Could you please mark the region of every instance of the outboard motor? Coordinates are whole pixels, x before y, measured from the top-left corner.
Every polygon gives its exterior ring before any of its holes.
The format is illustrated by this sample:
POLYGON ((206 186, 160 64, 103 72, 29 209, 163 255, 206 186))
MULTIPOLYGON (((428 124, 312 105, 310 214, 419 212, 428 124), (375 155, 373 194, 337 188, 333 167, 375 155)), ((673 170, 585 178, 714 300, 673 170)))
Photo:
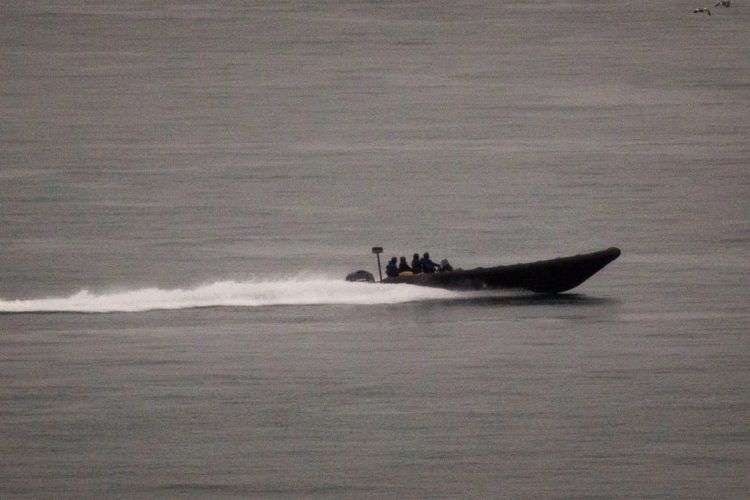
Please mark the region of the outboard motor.
POLYGON ((363 270, 359 270, 346 275, 346 281, 351 282, 361 282, 374 283, 375 281, 374 276, 370 272, 363 270))

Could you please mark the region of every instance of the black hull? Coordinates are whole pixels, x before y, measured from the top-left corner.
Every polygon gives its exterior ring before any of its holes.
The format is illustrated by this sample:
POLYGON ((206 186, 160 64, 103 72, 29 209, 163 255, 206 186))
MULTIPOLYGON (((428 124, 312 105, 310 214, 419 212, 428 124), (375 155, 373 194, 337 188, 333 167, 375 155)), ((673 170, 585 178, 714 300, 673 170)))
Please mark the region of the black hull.
POLYGON ((606 250, 585 254, 529 263, 463 270, 431 274, 420 274, 409 276, 402 276, 384 279, 382 283, 400 283, 457 290, 473 290, 518 289, 547 294, 564 292, 578 286, 618 257, 621 253, 618 248, 613 247, 606 250))

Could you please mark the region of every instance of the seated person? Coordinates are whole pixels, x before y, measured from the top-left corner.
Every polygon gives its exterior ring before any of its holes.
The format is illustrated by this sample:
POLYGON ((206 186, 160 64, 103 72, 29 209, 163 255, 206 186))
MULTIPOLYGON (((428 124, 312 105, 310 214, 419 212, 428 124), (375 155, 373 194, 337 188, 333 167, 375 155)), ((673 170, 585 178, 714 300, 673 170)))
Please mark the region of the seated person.
POLYGON ((411 264, 413 274, 418 274, 422 271, 421 267, 420 258, 418 253, 414 253, 413 256, 411 264))
POLYGON ((437 265, 431 260, 428 252, 425 252, 420 262, 421 268, 422 268, 422 272, 430 274, 435 272, 437 265))
POLYGON ((447 259, 443 259, 440 264, 440 268, 441 272, 453 271, 453 269, 447 259))
POLYGON ((398 269, 398 273, 400 274, 404 272, 408 272, 411 273, 412 269, 408 264, 405 257, 401 255, 398 269))
POLYGON ((389 261, 386 267, 386 275, 389 277, 397 277, 399 272, 398 270, 397 259, 394 255, 389 261))

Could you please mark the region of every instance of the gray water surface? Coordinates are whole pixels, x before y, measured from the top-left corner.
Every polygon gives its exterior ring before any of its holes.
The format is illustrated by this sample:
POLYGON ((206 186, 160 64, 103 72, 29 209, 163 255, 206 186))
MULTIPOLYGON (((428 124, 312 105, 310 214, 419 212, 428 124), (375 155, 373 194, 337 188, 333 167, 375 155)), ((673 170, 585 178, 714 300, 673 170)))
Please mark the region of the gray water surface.
POLYGON ((2 3, 0 16, 0 496, 52 496, 631 497, 746 497, 750 489, 750 357, 748 338, 750 291, 750 4, 712 9, 712 16, 693 14, 694 2, 220 2, 97 2, 2 3), (353 269, 375 270, 372 245, 384 245, 387 257, 425 251, 465 268, 548 258, 619 246, 624 255, 582 286, 560 297, 432 295, 421 289, 348 288, 340 280, 353 269), (61 304, 74 312, 48 313, 61 304))

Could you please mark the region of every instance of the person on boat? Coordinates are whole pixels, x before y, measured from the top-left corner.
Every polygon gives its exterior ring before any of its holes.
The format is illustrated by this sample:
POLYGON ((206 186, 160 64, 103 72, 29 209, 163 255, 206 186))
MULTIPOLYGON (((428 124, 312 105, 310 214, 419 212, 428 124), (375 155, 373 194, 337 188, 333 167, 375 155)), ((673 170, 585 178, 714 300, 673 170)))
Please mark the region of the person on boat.
POLYGON ((452 267, 447 259, 443 259, 440 264, 440 271, 443 272, 453 271, 453 267, 452 267))
POLYGON ((405 257, 401 255, 399 264, 398 269, 399 274, 406 272, 412 273, 412 269, 408 264, 405 257))
POLYGON ((414 253, 413 256, 411 264, 413 274, 418 274, 422 272, 421 266, 420 257, 418 253, 414 253))
POLYGON ((435 272, 437 265, 431 260, 428 252, 425 252, 421 260, 420 261, 420 265, 423 273, 431 274, 435 272))
POLYGON ((391 258, 386 266, 386 275, 389 277, 397 277, 399 272, 398 269, 397 259, 396 256, 392 256, 392 258, 391 258))

